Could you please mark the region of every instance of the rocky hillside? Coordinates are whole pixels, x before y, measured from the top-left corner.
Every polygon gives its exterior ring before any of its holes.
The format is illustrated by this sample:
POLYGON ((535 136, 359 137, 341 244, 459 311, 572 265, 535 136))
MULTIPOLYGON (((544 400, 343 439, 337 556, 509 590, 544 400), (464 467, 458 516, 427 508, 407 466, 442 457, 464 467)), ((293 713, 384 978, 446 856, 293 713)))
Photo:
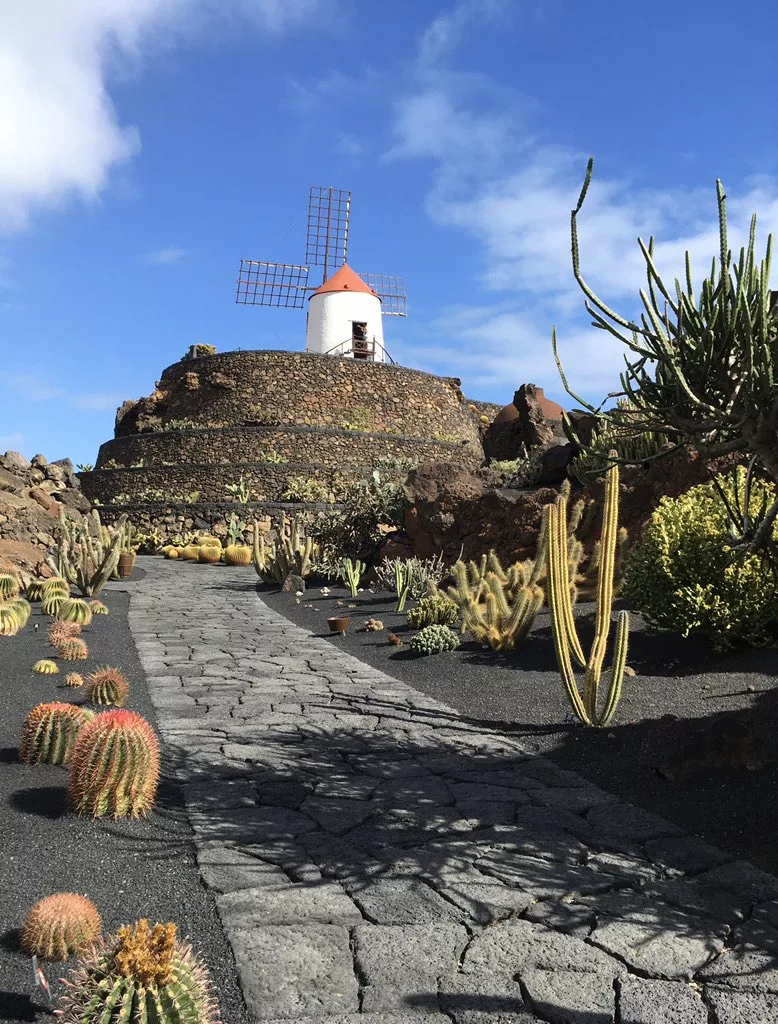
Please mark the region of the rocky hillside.
POLYGON ((30 461, 19 453, 8 451, 0 459, 0 562, 7 560, 24 569, 37 574, 44 572, 44 560, 56 547, 55 533, 62 508, 77 512, 89 511, 89 503, 82 493, 70 459, 62 459, 49 463, 45 456, 38 454, 30 461))

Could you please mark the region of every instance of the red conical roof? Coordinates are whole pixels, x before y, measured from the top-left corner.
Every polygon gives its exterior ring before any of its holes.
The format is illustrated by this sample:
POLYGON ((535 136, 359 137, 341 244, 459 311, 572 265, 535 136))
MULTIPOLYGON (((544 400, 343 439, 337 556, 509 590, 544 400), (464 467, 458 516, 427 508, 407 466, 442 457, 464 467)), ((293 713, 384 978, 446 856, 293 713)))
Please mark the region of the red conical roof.
POLYGON ((344 264, 315 291, 313 295, 339 291, 360 292, 378 296, 348 265, 344 264))

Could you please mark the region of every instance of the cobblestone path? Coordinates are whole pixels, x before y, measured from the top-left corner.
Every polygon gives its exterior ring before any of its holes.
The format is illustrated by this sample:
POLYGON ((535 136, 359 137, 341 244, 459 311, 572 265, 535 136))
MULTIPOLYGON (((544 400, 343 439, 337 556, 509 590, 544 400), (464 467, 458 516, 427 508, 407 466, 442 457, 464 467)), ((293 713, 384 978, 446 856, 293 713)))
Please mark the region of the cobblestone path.
POLYGON ((146 671, 163 738, 184 786, 203 878, 215 892, 250 1011, 261 1022, 293 1019, 299 1024, 405 1024, 422 1016, 431 1024, 526 1024, 537 1020, 567 1024, 771 1024, 778 1020, 778 879, 726 856, 667 822, 619 800, 506 738, 311 636, 267 608, 257 596, 253 571, 223 570, 145 559, 146 579, 132 591, 131 626, 146 671))

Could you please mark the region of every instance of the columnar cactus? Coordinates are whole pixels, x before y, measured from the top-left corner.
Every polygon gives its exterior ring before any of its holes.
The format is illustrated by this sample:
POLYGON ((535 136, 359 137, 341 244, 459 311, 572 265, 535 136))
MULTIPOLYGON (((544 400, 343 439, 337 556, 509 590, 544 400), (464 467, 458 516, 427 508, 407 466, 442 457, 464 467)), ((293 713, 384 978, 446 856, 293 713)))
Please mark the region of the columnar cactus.
POLYGON ((57 646, 57 654, 63 660, 67 661, 86 660, 89 656, 89 652, 88 647, 85 641, 79 637, 73 637, 64 640, 57 646))
POLYGON ((147 920, 140 920, 134 925, 121 927, 117 934, 98 944, 85 954, 76 968, 65 982, 66 990, 61 999, 59 1013, 62 1024, 143 1024, 218 1024, 218 1013, 207 970, 190 946, 177 940, 174 923, 149 925, 147 920))
POLYGON ((51 702, 38 704, 27 714, 22 728, 19 749, 20 760, 27 764, 67 764, 73 750, 79 731, 95 717, 93 712, 75 705, 61 702, 51 702))
POLYGON ((75 622, 81 625, 89 625, 92 620, 93 612, 88 602, 82 598, 66 598, 59 605, 56 612, 56 617, 62 621, 69 622, 75 622))
POLYGON ((114 667, 106 666, 97 669, 88 676, 84 685, 84 696, 89 703, 101 705, 112 705, 118 707, 122 707, 126 701, 129 691, 129 683, 120 669, 114 667))
POLYGON ((49 659, 40 659, 33 664, 32 671, 37 674, 49 675, 58 674, 59 670, 55 662, 49 659))
POLYGON ((159 745, 154 731, 146 720, 134 712, 125 709, 101 713, 80 731, 69 763, 67 797, 69 806, 75 813, 95 817, 141 817, 147 815, 153 806, 157 788, 159 772, 159 745))
POLYGON ((23 951, 30 956, 35 956, 48 961, 63 961, 89 948, 100 935, 102 924, 97 908, 88 898, 76 893, 58 893, 46 897, 37 902, 26 915, 20 934, 20 943, 23 951))

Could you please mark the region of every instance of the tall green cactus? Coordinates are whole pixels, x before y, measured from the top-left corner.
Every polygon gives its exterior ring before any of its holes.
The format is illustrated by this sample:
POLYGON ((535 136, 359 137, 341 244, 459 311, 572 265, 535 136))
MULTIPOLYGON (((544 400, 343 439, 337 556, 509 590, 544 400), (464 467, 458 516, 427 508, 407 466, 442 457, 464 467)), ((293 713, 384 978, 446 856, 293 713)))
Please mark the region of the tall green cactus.
POLYGON ((351 597, 356 598, 361 578, 367 567, 365 563, 359 560, 353 560, 350 558, 344 558, 341 563, 341 578, 348 588, 351 597))
POLYGON ((319 547, 311 537, 307 537, 302 524, 297 516, 292 517, 291 524, 282 512, 277 530, 277 540, 273 543, 268 543, 259 527, 258 521, 254 523, 253 561, 255 569, 264 582, 282 584, 292 574, 304 579, 310 575, 313 569, 314 559, 319 555, 319 547))
POLYGON ((625 610, 618 615, 612 666, 604 705, 600 708, 599 694, 603 667, 611 625, 618 532, 618 499, 619 475, 617 466, 613 465, 606 476, 605 500, 599 551, 595 636, 588 660, 584 655, 575 624, 568 568, 567 497, 562 493, 550 510, 549 527, 549 603, 556 656, 565 689, 574 712, 583 724, 589 726, 607 726, 612 719, 621 697, 628 647, 629 617, 625 610), (573 667, 573 658, 585 671, 581 694, 573 667))
POLYGON ((91 597, 98 593, 115 571, 122 545, 131 542, 131 535, 127 533, 127 515, 122 515, 111 532, 102 526, 96 509, 79 521, 63 511, 60 518, 57 561, 51 563, 60 576, 76 586, 85 597, 91 597))

